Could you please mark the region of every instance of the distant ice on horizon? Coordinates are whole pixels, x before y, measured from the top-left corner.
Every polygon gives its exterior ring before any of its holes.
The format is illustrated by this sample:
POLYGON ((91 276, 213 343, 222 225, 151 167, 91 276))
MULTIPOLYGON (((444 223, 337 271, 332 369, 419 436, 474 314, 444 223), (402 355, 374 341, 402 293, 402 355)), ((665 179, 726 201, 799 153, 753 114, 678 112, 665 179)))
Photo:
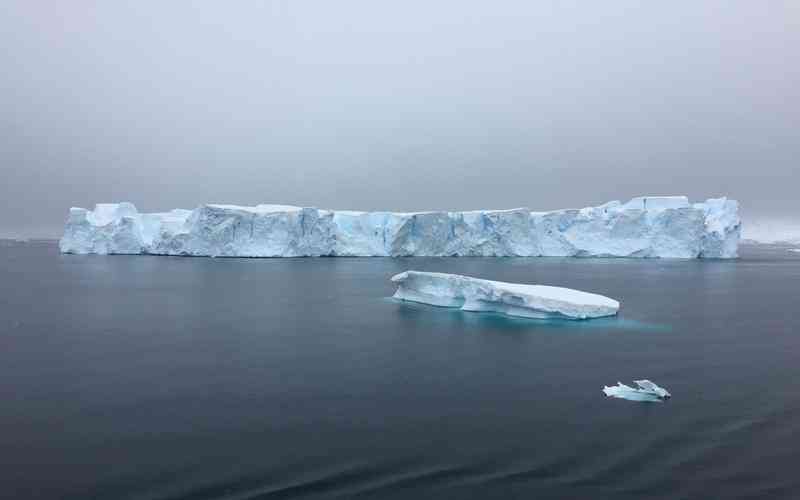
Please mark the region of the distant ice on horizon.
POLYGON ((742 240, 766 244, 786 243, 791 244, 800 244, 800 216, 794 219, 788 218, 743 218, 742 231, 742 240))

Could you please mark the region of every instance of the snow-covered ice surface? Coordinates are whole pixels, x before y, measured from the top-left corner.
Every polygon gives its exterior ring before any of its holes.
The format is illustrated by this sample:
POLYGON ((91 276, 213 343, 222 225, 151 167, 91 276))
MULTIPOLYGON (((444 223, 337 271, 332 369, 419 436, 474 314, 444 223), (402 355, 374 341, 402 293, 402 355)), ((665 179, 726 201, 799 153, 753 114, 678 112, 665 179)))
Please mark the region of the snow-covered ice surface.
POLYGON ((654 402, 661 402, 671 397, 671 394, 665 389, 648 380, 635 380, 636 388, 618 382, 617 386, 606 386, 602 389, 606 396, 635 401, 654 402))
POLYGON ((393 298, 445 307, 457 307, 464 311, 485 312, 496 312, 514 316, 544 319, 556 318, 565 319, 586 319, 617 315, 620 302, 604 296, 572 289, 552 286, 508 283, 488 280, 453 274, 411 271, 407 271, 391 277, 391 280, 399 286, 393 298))
POLYGON ((180 209, 159 213, 139 213, 134 205, 128 202, 99 204, 92 210, 74 207, 70 210, 60 248, 63 253, 92 254, 141 254, 244 257, 357 256, 527 256, 722 258, 736 258, 741 226, 736 201, 723 198, 692 204, 683 196, 666 197, 638 197, 626 203, 613 201, 597 207, 532 213, 528 208, 455 212, 416 212, 410 213, 339 211, 281 205, 244 206, 208 204, 189 211, 180 209))

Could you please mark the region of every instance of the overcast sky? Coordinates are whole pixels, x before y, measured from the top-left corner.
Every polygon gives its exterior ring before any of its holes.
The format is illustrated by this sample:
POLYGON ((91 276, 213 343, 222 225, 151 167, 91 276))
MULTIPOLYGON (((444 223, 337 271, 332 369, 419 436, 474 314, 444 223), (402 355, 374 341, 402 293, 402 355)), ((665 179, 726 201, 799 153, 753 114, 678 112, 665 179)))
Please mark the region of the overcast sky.
POLYGON ((205 202, 294 204, 330 208, 411 210, 527 207, 543 209, 583 206, 645 194, 688 194, 693 200, 725 195, 739 199, 747 216, 800 214, 800 1, 651 2, 413 1, 166 1, 0 0, 0 174, 0 235, 59 235, 69 207, 129 199, 144 211, 194 207, 205 202))

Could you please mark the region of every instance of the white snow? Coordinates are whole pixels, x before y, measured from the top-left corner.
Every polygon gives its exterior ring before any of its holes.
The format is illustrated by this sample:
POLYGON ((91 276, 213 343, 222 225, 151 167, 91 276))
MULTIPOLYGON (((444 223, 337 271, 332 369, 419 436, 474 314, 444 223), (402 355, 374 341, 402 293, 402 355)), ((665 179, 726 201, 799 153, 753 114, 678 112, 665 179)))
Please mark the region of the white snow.
POLYGON ((606 396, 635 401, 654 402, 661 402, 671 397, 671 394, 665 389, 648 380, 637 380, 633 382, 637 385, 636 389, 620 382, 615 386, 606 386, 602 389, 606 396))
POLYGON ((624 209, 653 210, 661 210, 668 209, 689 208, 689 199, 685 196, 648 196, 643 197, 635 197, 624 205, 624 209))
POLYGON ((508 315, 544 319, 551 318, 574 319, 583 319, 617 315, 620 302, 604 296, 567 288, 541 285, 506 283, 452 274, 409 271, 392 276, 391 280, 399 286, 393 298, 445 307, 456 307, 466 311, 503 313, 508 315))
POLYGON ((345 256, 527 256, 721 258, 736 258, 740 229, 737 202, 723 198, 692 204, 684 196, 670 197, 638 197, 626 203, 614 201, 595 207, 532 213, 528 208, 450 212, 445 211, 394 213, 384 212, 336 211, 284 205, 259 205, 252 207, 218 204, 203 205, 195 209, 143 214, 131 203, 99 203, 92 211, 80 208, 71 208, 60 247, 63 253, 140 254, 252 257, 345 256))

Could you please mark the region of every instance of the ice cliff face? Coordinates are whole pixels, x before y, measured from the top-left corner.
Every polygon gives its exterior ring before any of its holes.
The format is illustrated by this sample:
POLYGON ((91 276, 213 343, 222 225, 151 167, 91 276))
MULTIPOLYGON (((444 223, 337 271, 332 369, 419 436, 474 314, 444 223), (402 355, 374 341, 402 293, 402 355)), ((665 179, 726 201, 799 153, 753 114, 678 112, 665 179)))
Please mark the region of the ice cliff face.
POLYGON ((619 301, 600 295, 567 288, 541 285, 519 284, 494 281, 452 274, 409 271, 392 276, 391 280, 399 286, 393 298, 445 307, 457 307, 464 311, 481 312, 496 312, 508 315, 541 319, 586 319, 616 315, 619 308, 619 301))
POLYGON ((597 207, 531 213, 528 209, 406 213, 339 211, 278 205, 260 205, 253 207, 208 204, 194 209, 142 214, 130 203, 98 204, 93 211, 80 208, 71 208, 60 247, 62 253, 135 254, 253 257, 342 256, 527 256, 725 258, 736 258, 740 231, 737 202, 723 198, 692 204, 684 197, 640 197, 623 204, 616 200, 597 207))

